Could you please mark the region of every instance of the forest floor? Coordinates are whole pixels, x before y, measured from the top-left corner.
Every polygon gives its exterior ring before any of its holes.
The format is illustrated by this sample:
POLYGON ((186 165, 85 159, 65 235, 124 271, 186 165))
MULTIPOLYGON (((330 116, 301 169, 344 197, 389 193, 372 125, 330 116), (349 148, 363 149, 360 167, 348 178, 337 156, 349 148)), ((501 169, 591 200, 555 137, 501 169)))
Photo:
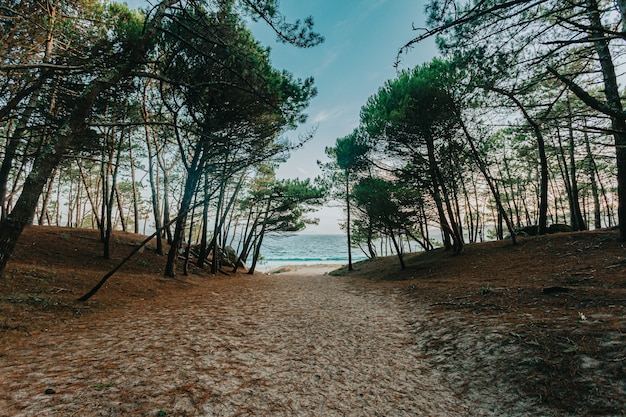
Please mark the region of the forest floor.
POLYGON ((442 251, 407 256, 407 270, 401 271, 394 257, 358 263, 350 274, 344 268, 323 276, 324 268, 283 272, 276 275, 210 275, 197 267, 175 280, 161 277, 165 260, 148 247, 115 274, 91 300, 81 303, 76 301, 141 240, 141 236, 116 232, 112 260, 104 260, 96 231, 34 227, 26 229, 0 283, 0 416, 98 416, 371 415, 400 416, 411 415, 514 415, 523 416, 626 415, 626 250, 614 231, 605 230, 520 239, 519 245, 497 242, 468 245, 464 254, 455 258, 442 251))

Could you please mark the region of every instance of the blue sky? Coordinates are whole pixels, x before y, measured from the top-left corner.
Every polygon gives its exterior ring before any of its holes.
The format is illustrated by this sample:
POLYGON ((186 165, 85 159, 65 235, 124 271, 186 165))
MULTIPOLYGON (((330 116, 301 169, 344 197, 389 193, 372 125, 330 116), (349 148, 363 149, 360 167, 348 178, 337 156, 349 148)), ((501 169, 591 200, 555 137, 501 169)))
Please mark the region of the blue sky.
MULTIPOLYGON (((417 35, 412 27, 425 27, 424 0, 280 0, 280 9, 289 21, 313 15, 316 30, 326 38, 324 43, 312 49, 302 49, 276 42, 275 34, 262 22, 251 24, 251 29, 259 41, 272 49, 272 64, 279 69, 285 69, 302 79, 313 75, 318 92, 307 112, 309 116, 308 123, 295 132, 288 132, 289 137, 296 139, 300 133, 312 128, 317 127, 316 136, 302 148, 294 152, 288 162, 281 166, 277 172, 278 178, 314 178, 320 174, 317 164, 317 160, 325 160, 324 148, 334 145, 336 139, 347 135, 358 126, 360 108, 387 80, 395 77, 397 71, 393 66, 399 47, 417 35)), ((320 225, 306 230, 315 233, 341 233, 338 224, 343 217, 341 209, 329 206, 316 214, 320 219, 320 225)), ((432 59, 437 53, 433 40, 419 45, 403 56, 402 68, 409 68, 432 59)), ((131 7, 138 7, 145 3, 141 0, 126 0, 131 7)))

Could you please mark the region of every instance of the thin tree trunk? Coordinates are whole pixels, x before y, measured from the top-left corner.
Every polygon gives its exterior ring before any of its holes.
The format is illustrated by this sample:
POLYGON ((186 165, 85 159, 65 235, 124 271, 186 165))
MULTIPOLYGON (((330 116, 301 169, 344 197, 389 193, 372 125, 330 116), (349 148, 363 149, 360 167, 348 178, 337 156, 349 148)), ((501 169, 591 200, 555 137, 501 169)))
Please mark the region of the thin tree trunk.
POLYGON ((397 256, 399 260, 401 266, 401 270, 405 270, 406 268, 406 264, 404 258, 403 250, 401 246, 399 246, 399 245, 395 236, 395 235, 391 229, 389 231, 389 235, 395 248, 397 256))
POLYGON ((573 211, 572 220, 572 226, 573 230, 587 230, 587 226, 581 211, 579 190, 575 157, 575 153, 574 132, 572 119, 570 102, 568 97, 567 103, 568 105, 568 129, 570 170, 571 186, 571 195, 573 211))
POLYGON ((132 151, 133 147, 131 138, 131 134, 128 141, 129 147, 129 154, 131 174, 131 179, 133 198, 134 229, 134 233, 137 234, 139 233, 139 194, 136 180, 135 163, 132 151))
POLYGON ((203 202, 202 223, 201 232, 201 238, 198 258, 197 261, 197 267, 203 268, 207 259, 209 252, 210 246, 208 241, 209 215, 210 200, 209 191, 209 180, 208 175, 204 175, 204 184, 203 191, 204 195, 203 202))
MULTIPOLYGON (((120 219, 120 220, 122 227, 123 232, 127 232, 127 224, 126 220, 124 216, 124 212, 123 208, 122 199, 120 194, 119 187, 116 180, 115 188, 114 188, 120 219)), ((119 161, 118 159, 118 163, 119 165, 119 161)))
POLYGON ((258 241, 254 249, 253 258, 252 263, 248 271, 248 274, 253 275, 260 255, 261 246, 264 237, 270 210, 272 198, 269 196, 266 198, 268 199, 265 210, 263 214, 264 217, 258 237, 258 241))
POLYGON ((221 214, 225 192, 226 184, 225 178, 220 185, 220 192, 218 198, 216 210, 216 214, 212 242, 213 260, 211 266, 211 273, 216 274, 221 266, 222 260, 222 252, 219 246, 219 236, 221 232, 221 214))
MULTIPOLYGON (((149 80, 144 87, 142 102, 142 113, 145 123, 144 127, 145 139, 148 155, 148 170, 151 193, 152 208, 156 230, 160 231, 162 229, 161 224, 160 206, 159 202, 158 183, 155 177, 155 172, 154 168, 155 162, 155 153, 153 153, 151 133, 148 123, 149 119, 149 115, 147 107, 147 92, 149 85, 149 80)), ((156 236, 156 252, 159 256, 164 254, 162 239, 161 235, 159 232, 156 236)))
POLYGON ((59 168, 55 168, 52 173, 45 191, 44 196, 42 203, 42 210, 38 222, 40 225, 44 225, 44 221, 47 211, 47 207, 49 203, 57 173, 59 168))
POLYGON ((97 206, 94 202, 94 200, 89 189, 89 187, 86 181, 86 177, 81 163, 79 159, 76 159, 77 165, 79 169, 79 173, 81 177, 81 180, 83 184, 90 204, 92 208, 92 213, 96 221, 98 229, 102 228, 101 227, 101 220, 98 214, 97 210, 97 206))
POLYGON ((118 145, 115 160, 114 170, 112 174, 112 182, 110 190, 107 190, 108 196, 108 200, 106 214, 106 225, 104 245, 104 259, 110 259, 110 242, 113 231, 113 223, 112 219, 114 200, 116 195, 115 191, 117 187, 117 179, 119 170, 122 145, 121 140, 118 145))
POLYGON ((168 253, 168 258, 164 275, 167 277, 176 277, 176 266, 178 254, 178 250, 182 241, 183 231, 187 218, 187 214, 190 208, 194 196, 197 190, 203 167, 201 161, 201 157, 204 153, 207 145, 205 141, 196 146, 193 159, 189 169, 180 206, 179 213, 183 213, 177 219, 175 226, 175 230, 170 245, 170 249, 168 253))
POLYGON ((432 196, 435 202, 439 218, 440 227, 441 227, 443 241, 445 250, 449 250, 453 249, 453 243, 451 239, 453 231, 446 217, 443 204, 440 193, 439 177, 437 167, 437 162, 434 155, 434 144, 432 138, 427 138, 426 142, 429 164, 429 169, 432 191, 432 196))
POLYGON ((495 201, 499 215, 505 222, 509 231, 513 245, 517 244, 515 229, 502 203, 501 197, 498 189, 487 169, 486 164, 481 157, 476 147, 474 139, 467 128, 458 109, 455 108, 455 112, 458 120, 461 126, 465 136, 469 144, 476 164, 485 179, 495 201))
POLYGON ((525 119, 530 125, 536 139, 539 158, 540 171, 539 192, 539 205, 538 232, 541 236, 547 232, 548 194, 548 186, 549 174, 548 161, 546 152, 545 141, 540 125, 530 115, 523 104, 513 93, 497 88, 491 88, 491 90, 508 97, 518 107, 525 119))
POLYGON ((346 182, 345 186, 346 200, 346 206, 347 222, 346 226, 347 236, 348 261, 348 270, 353 271, 352 255, 351 228, 351 208, 350 201, 349 172, 347 169, 345 172, 346 182))
POLYGON ((191 218, 189 229, 189 235, 187 241, 187 247, 185 248, 185 252, 183 268, 183 275, 188 277, 188 268, 191 250, 192 242, 193 231, 195 222, 194 215, 195 217, 195 210, 196 206, 195 201, 191 211, 190 220, 191 218))
POLYGON ((590 180, 593 200, 594 206, 594 225, 595 229, 599 229, 602 227, 601 216, 601 208, 598 189, 598 185, 596 179, 596 167, 595 160, 591 151, 590 142, 587 134, 585 131, 584 136, 588 162, 588 173, 590 180))

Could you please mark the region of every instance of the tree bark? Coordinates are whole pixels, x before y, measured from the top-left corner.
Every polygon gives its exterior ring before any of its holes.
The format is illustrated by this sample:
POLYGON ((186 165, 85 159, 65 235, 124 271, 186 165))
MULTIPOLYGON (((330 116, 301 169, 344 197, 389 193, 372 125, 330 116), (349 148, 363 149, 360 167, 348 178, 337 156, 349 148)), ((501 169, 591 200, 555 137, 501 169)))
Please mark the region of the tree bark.
POLYGON ((198 186, 202 171, 203 164, 201 162, 201 157, 204 153, 207 145, 206 142, 202 142, 196 146, 193 159, 190 165, 179 210, 180 214, 177 219, 168 254, 168 258, 164 275, 168 277, 176 278, 176 266, 178 254, 178 250, 182 242, 183 232, 191 205, 198 186))
MULTIPOLYGON (((148 173, 150 185, 152 207, 155 225, 155 229, 161 231, 161 219, 159 199, 158 188, 158 182, 156 178, 154 166, 155 164, 156 148, 153 153, 151 132, 148 123, 150 117, 147 108, 147 92, 149 85, 149 80, 144 87, 142 101, 142 113, 145 123, 144 130, 148 156, 148 173)), ((164 254, 161 233, 156 234, 156 252, 159 256, 164 254)))
POLYGON ((271 195, 268 195, 267 198, 268 199, 265 210, 263 214, 264 218, 262 222, 261 229, 258 236, 258 241, 254 248, 253 259, 252 263, 248 271, 248 274, 253 275, 260 255, 260 251, 262 243, 264 237, 267 224, 267 220, 269 217, 269 213, 272 199, 271 195))
POLYGON ((346 182, 345 186, 346 200, 346 204, 347 222, 346 226, 347 236, 348 262, 348 270, 353 271, 352 257, 351 238, 351 211, 350 200, 349 177, 349 170, 345 169, 346 182))
POLYGON ((128 139, 129 147, 129 156, 130 162, 131 176, 133 199, 134 228, 134 233, 137 234, 139 233, 139 192, 137 188, 135 167, 133 154, 132 151, 133 146, 132 145, 131 135, 129 135, 129 141, 128 139))
POLYGON ((587 134, 585 131, 584 136, 588 162, 588 174, 590 179, 592 195, 593 199, 594 207, 594 225, 595 229, 599 229, 602 227, 601 216, 601 208, 598 189, 598 185, 596 179, 596 169, 595 160, 591 151, 590 142, 587 134))
POLYGON ((388 231, 395 249, 401 266, 401 270, 405 270, 406 268, 406 264, 404 259, 403 250, 401 246, 399 245, 395 235, 391 229, 388 231))
POLYGON ((573 127, 570 102, 568 97, 567 103, 568 107, 568 128, 569 150, 570 168, 571 190, 571 205, 573 213, 572 214, 572 226, 573 230, 587 230, 587 225, 583 218, 582 211, 580 205, 580 200, 576 166, 575 155, 574 130, 573 127))
POLYGON ((42 210, 38 222, 39 225, 43 225, 46 217, 47 207, 49 203, 57 173, 59 168, 55 168, 51 174, 51 176, 48 182, 42 203, 42 210))

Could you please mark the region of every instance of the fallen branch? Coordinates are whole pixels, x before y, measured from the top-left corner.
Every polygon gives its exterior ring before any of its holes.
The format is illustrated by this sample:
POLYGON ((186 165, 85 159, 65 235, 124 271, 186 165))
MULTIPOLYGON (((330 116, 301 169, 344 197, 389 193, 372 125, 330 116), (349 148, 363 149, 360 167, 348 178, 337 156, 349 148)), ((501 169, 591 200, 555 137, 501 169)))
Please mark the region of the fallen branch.
POLYGON ((129 260, 137 253, 162 230, 157 230, 151 235, 145 239, 136 247, 114 268, 109 272, 103 276, 101 280, 89 291, 84 295, 76 300, 82 302, 86 301, 94 295, 104 284, 108 279, 112 276, 129 260))
MULTIPOLYGON (((179 213, 179 215, 172 219, 145 239, 136 247, 113 269, 109 273, 105 274, 99 282, 88 292, 76 300, 81 302, 86 301, 94 295, 110 277, 114 275, 121 267, 137 253, 149 242, 161 232, 178 220, 179 217, 186 213, 179 213)), ((189 208, 189 210, 204 203, 202 202, 189 208)))

